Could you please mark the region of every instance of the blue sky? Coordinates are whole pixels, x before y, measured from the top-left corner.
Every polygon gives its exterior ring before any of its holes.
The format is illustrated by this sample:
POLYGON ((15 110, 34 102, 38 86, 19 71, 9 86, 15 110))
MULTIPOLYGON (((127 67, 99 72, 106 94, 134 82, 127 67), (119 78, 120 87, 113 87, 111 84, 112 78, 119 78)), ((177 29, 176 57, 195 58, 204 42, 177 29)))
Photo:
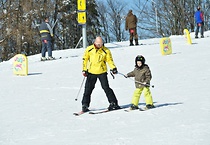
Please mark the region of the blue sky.
MULTIPOLYGON (((146 1, 148 1, 149 4, 150 0, 116 0, 117 1, 122 2, 120 3, 125 3, 126 5, 125 9, 127 12, 126 13, 131 9, 132 9, 134 13, 138 13, 135 11, 136 5, 135 7, 135 3, 139 3, 139 1, 144 5, 146 1)), ((101 1, 105 2, 107 0, 95 0, 97 1, 101 1)))
MULTIPOLYGON (((138 18, 139 14, 141 16, 140 14, 144 6, 150 4, 151 2, 151 0, 115 0, 117 1, 121 3, 121 4, 125 4, 125 11, 120 15, 123 16, 127 16, 128 11, 131 9, 132 9, 134 15, 135 14, 138 18), (137 8, 139 7, 135 6, 139 4, 140 1, 140 7, 139 11, 137 8)), ((140 34, 142 34, 140 31, 140 29, 137 29, 139 36, 140 38, 140 34)), ((99 1, 101 1, 105 3, 107 0, 96 0, 96 2, 99 1)), ((124 21, 123 19, 122 28, 124 28, 125 19, 124 21)), ((127 39, 128 39, 129 35, 128 34, 127 39)), ((129 33, 125 33, 127 34, 129 33)))

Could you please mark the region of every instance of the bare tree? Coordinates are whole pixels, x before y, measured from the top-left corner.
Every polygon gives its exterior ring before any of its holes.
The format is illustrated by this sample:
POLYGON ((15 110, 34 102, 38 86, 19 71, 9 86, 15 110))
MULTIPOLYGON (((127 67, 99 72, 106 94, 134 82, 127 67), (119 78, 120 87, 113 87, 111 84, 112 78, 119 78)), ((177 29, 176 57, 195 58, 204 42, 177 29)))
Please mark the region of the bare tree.
POLYGON ((27 2, 23 0, 6 0, 8 1, 1 0, 3 15, 1 15, 0 20, 4 24, 0 26, 7 31, 2 31, 4 32, 0 34, 0 37, 4 38, 4 42, 0 44, 3 49, 3 60, 7 60, 11 58, 13 56, 18 53, 23 53, 27 55, 38 53, 40 53, 40 45, 39 32, 37 28, 35 27, 38 21, 41 21, 42 15, 46 14, 48 11, 49 13, 52 8, 52 6, 50 2, 46 4, 46 1, 42 2, 33 0, 28 0, 27 2), (39 8, 39 11, 38 9, 34 8, 39 8))
POLYGON ((145 37, 159 37, 173 35, 178 35, 183 34, 183 29, 187 28, 188 29, 192 32, 194 31, 195 25, 194 14, 196 9, 198 5, 202 6, 204 8, 203 10, 205 18, 205 29, 207 29, 207 25, 209 20, 209 10, 210 4, 209 0, 153 0, 145 1, 143 2, 139 0, 139 1, 135 3, 135 10, 138 11, 138 18, 140 19, 138 27, 140 29, 141 33, 145 37))
MULTIPOLYGON (((0 0, 0 13, 1 11, 0 20, 0 48, 3 60, 7 60, 14 56, 15 54, 19 53, 23 53, 29 55, 40 53, 41 49, 41 44, 39 30, 39 26, 45 16, 49 16, 50 24, 55 26, 53 30, 54 36, 54 49, 63 49, 74 48, 81 37, 81 26, 78 25, 77 20, 77 12, 76 14, 77 6, 77 0, 69 0, 65 1, 61 0, 42 0, 44 1, 36 0, 0 0)), ((100 32, 100 24, 98 20, 98 13, 96 9, 97 5, 96 6, 95 0, 88 0, 87 3, 87 29, 88 41, 92 42, 93 38, 100 32)))
POLYGON ((105 5, 105 3, 101 1, 99 1, 98 4, 98 9, 100 20, 101 25, 102 29, 101 27, 102 30, 101 35, 104 39, 105 44, 106 43, 111 41, 111 39, 109 33, 109 22, 107 18, 108 18, 107 8, 108 9, 107 5, 105 5))
POLYGON ((123 33, 125 33, 124 28, 124 27, 122 28, 124 22, 122 21, 124 16, 122 15, 125 9, 125 3, 123 3, 120 1, 107 0, 108 6, 109 8, 107 12, 108 13, 108 17, 110 22, 109 29, 110 31, 113 35, 114 40, 119 41, 125 40, 123 33))
POLYGON ((120 41, 126 40, 124 26, 124 20, 125 16, 123 15, 125 10, 125 4, 118 0, 115 1, 111 0, 107 0, 105 1, 99 1, 98 4, 98 10, 100 18, 101 30, 102 28, 101 34, 104 38, 105 40, 103 41, 107 42, 120 41))
POLYGON ((145 1, 139 0, 134 4, 134 8, 132 8, 136 11, 135 15, 137 16, 138 20, 138 27, 137 32, 138 30, 138 35, 140 38, 141 39, 146 38, 155 37, 159 36, 159 34, 157 30, 157 11, 156 3, 154 1, 150 1, 150 2, 147 0, 145 1))

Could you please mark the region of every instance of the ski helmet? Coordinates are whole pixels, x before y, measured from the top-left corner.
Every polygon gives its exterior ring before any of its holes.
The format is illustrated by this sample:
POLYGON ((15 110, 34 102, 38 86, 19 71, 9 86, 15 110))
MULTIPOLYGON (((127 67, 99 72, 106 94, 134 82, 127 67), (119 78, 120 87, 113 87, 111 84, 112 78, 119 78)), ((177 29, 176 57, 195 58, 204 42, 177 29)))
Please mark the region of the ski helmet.
POLYGON ((200 10, 202 8, 199 6, 198 5, 197 10, 200 10))
POLYGON ((145 59, 142 55, 138 55, 135 59, 135 64, 137 67, 137 61, 141 61, 143 66, 145 63, 145 59))

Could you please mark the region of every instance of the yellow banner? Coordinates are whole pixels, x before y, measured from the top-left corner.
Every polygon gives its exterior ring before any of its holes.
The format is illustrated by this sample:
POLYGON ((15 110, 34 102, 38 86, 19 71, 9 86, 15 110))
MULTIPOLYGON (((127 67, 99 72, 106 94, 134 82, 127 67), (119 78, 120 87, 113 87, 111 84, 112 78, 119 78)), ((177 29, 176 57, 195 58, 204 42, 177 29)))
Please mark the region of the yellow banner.
POLYGON ((160 42, 160 46, 161 54, 164 55, 168 55, 172 54, 172 47, 170 38, 166 37, 162 38, 161 38, 160 42))
POLYGON ((86 12, 78 12, 78 23, 81 24, 85 24, 86 22, 86 12))
POLYGON ((187 29, 184 29, 184 32, 183 30, 185 38, 187 39, 187 43, 190 44, 192 44, 192 40, 189 32, 187 29))
POLYGON ((79 11, 85 11, 86 9, 86 0, 78 0, 77 3, 77 7, 79 11))
POLYGON ((14 56, 13 67, 13 73, 16 75, 22 75, 27 76, 28 74, 28 60, 26 56, 22 54, 18 54, 14 56))

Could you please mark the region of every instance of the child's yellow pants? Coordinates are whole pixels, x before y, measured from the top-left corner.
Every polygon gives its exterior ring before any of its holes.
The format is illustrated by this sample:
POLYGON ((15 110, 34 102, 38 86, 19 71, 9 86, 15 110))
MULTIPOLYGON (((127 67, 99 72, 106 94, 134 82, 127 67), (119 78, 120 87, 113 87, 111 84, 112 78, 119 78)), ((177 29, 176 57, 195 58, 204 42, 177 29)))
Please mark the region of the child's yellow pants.
POLYGON ((148 104, 153 105, 153 101, 150 89, 149 87, 145 87, 141 88, 136 88, 136 90, 134 92, 132 99, 132 104, 135 104, 133 105, 138 106, 139 101, 140 99, 140 95, 141 97, 142 92, 144 92, 144 94, 146 105, 148 104))

